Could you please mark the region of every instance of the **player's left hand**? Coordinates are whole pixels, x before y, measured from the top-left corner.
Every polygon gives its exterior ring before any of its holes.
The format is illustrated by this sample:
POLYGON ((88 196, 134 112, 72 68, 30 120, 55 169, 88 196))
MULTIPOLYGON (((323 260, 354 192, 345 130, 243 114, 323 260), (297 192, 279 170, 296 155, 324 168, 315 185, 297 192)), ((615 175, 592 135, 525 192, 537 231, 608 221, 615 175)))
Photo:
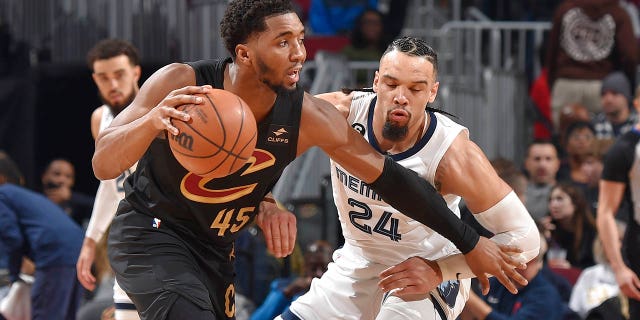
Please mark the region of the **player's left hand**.
POLYGON ((503 284, 507 290, 513 294, 517 294, 518 290, 516 285, 525 286, 529 283, 521 274, 516 271, 516 268, 523 269, 527 268, 525 264, 516 260, 512 255, 521 253, 522 250, 514 246, 496 244, 496 243, 484 237, 480 237, 480 240, 474 249, 464 255, 466 261, 472 271, 476 275, 481 286, 483 295, 487 295, 489 291, 489 275, 495 276, 499 282, 503 284))
POLYGON ((256 223, 264 233, 265 241, 268 251, 276 257, 281 258, 290 255, 293 251, 295 245, 297 230, 296 219, 295 215, 287 210, 282 209, 275 204, 263 201, 260 205, 260 210, 256 219, 256 223))
POLYGON ((384 293, 396 289, 398 289, 392 293, 406 301, 421 300, 425 298, 431 290, 435 289, 442 281, 442 275, 439 267, 436 262, 427 260, 420 257, 415 256, 387 269, 380 273, 378 285, 384 293))

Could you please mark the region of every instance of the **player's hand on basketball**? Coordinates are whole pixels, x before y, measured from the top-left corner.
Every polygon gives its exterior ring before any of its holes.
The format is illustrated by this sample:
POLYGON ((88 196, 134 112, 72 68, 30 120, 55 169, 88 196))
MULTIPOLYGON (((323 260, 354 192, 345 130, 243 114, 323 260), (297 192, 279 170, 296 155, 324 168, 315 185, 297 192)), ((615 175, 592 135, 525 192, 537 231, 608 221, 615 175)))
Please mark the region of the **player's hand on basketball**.
POLYGON ((76 266, 77 270, 77 277, 82 286, 88 290, 93 291, 95 288, 96 279, 91 272, 91 267, 94 261, 95 257, 95 251, 96 243, 92 238, 85 237, 77 262, 76 266))
POLYGON ((279 258, 290 255, 293 251, 295 244, 297 231, 296 218, 294 214, 277 206, 277 204, 263 201, 260 205, 260 210, 255 221, 263 231, 267 248, 270 253, 279 258))
POLYGON ((384 293, 396 289, 393 294, 407 301, 419 300, 424 299, 426 294, 437 287, 442 281, 442 275, 438 263, 415 256, 387 269, 380 273, 378 285, 384 293))
POLYGON ((640 300, 640 281, 637 275, 630 269, 626 266, 622 266, 620 269, 615 271, 616 280, 619 286, 621 291, 625 296, 636 300, 640 300))
POLYGON ((204 99, 195 95, 207 93, 212 87, 208 85, 203 86, 189 86, 171 91, 157 106, 150 111, 147 115, 151 120, 154 128, 158 130, 166 130, 171 134, 176 135, 180 132, 172 123, 172 119, 175 119, 183 121, 187 121, 191 118, 187 113, 176 109, 178 107, 182 105, 196 104, 200 104, 204 103, 204 99))
POLYGON ((482 236, 474 249, 468 253, 464 255, 467 263, 480 282, 484 296, 489 293, 489 282, 488 275, 494 275, 511 293, 516 294, 518 291, 515 282, 523 286, 528 284, 527 280, 519 273, 516 270, 516 268, 522 269, 526 268, 526 264, 520 262, 511 256, 522 252, 522 250, 514 246, 503 245, 497 244, 493 241, 482 236))

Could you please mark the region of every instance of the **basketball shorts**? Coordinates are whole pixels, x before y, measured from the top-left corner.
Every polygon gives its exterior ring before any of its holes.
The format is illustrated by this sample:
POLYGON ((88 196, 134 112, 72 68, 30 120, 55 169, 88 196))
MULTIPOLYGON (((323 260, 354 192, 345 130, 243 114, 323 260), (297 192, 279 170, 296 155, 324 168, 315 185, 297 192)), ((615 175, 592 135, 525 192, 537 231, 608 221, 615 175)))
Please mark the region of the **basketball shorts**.
POLYGON ((132 210, 126 210, 118 213, 114 219, 110 231, 108 245, 109 259, 118 283, 135 305, 141 319, 164 319, 179 296, 187 299, 202 309, 212 311, 218 319, 235 319, 235 289, 233 284, 235 272, 231 257, 232 245, 227 249, 216 248, 201 240, 182 237, 170 228, 166 222, 159 223, 154 217, 132 210))
POLYGON ((460 314, 468 298, 470 286, 470 278, 459 281, 445 282, 431 292, 425 299, 416 301, 405 301, 393 295, 385 295, 378 286, 379 273, 391 266, 368 261, 346 246, 335 251, 333 257, 334 262, 330 263, 328 269, 321 278, 313 280, 309 291, 292 303, 289 309, 282 315, 282 319, 302 319, 306 320, 325 319, 431 319, 453 320, 460 314))
POLYGON ((120 287, 115 280, 113 288, 114 293, 113 296, 115 307, 115 311, 114 316, 115 320, 139 320, 140 318, 138 314, 134 304, 128 296, 120 287))

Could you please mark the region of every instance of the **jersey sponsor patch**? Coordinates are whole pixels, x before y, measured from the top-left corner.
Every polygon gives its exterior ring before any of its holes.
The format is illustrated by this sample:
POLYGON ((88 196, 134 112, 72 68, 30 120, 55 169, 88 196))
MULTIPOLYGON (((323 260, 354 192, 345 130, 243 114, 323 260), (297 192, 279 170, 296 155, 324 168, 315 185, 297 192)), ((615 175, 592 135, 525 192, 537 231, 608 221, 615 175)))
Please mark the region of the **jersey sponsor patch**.
POLYGON ((268 132, 267 139, 267 143, 273 145, 289 145, 289 136, 292 129, 288 126, 271 124, 268 132))

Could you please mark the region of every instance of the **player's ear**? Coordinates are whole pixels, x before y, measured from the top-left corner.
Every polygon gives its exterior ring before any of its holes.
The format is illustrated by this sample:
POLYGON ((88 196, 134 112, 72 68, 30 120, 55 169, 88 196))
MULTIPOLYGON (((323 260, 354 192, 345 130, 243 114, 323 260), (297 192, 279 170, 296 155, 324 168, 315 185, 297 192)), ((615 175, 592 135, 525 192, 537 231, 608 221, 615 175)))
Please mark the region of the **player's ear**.
POLYGON ((375 93, 379 92, 378 91, 379 79, 379 71, 375 71, 373 82, 372 88, 375 93))
POLYGON ((133 68, 133 74, 136 84, 139 80, 141 75, 141 67, 138 65, 133 68))
POLYGON ((429 103, 433 103, 435 101, 437 94, 439 86, 439 82, 435 82, 431 89, 429 93, 429 103))
POLYGON ((249 49, 246 45, 242 44, 238 44, 235 49, 236 57, 236 62, 238 63, 249 64, 250 62, 250 56, 249 49))

